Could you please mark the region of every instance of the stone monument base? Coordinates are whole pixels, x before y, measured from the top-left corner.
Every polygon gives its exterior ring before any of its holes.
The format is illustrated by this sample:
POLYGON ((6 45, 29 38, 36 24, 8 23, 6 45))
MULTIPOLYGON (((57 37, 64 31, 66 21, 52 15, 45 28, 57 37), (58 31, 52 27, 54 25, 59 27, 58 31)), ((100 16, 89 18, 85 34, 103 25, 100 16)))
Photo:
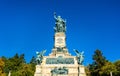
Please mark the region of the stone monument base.
POLYGON ((79 65, 78 67, 78 71, 76 68, 76 71, 72 71, 74 70, 74 66, 72 69, 72 66, 69 70, 69 74, 65 75, 59 75, 61 74, 58 75, 54 74, 56 75, 52 75, 49 70, 50 68, 45 67, 41 65, 36 65, 36 70, 34 76, 86 76, 85 69, 86 68, 82 65, 79 65), (42 72, 47 72, 45 73, 44 73, 42 72), (46 73, 48 72, 50 73, 46 73))

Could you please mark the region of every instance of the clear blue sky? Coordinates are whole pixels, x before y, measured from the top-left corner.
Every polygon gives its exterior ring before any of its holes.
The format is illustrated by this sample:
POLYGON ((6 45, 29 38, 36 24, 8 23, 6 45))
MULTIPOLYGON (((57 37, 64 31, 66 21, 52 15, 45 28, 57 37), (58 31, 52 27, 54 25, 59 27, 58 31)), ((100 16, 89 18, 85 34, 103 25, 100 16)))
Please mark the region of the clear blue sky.
POLYGON ((85 51, 85 61, 84 63, 85 65, 92 62, 92 56, 94 53, 95 49, 100 49, 103 53, 103 54, 108 60, 113 61, 120 59, 120 4, 119 0, 0 0, 0 56, 13 57, 16 53, 20 54, 24 53, 25 55, 25 59, 29 62, 32 56, 36 56, 35 53, 37 50, 40 51, 44 49, 48 50, 47 51, 45 55, 48 55, 53 47, 54 42, 53 40, 54 32, 53 27, 55 26, 55 22, 53 16, 53 12, 55 12, 63 18, 67 20, 67 33, 66 31, 67 39, 67 46, 71 54, 74 55, 73 49, 77 49, 80 51, 85 51))

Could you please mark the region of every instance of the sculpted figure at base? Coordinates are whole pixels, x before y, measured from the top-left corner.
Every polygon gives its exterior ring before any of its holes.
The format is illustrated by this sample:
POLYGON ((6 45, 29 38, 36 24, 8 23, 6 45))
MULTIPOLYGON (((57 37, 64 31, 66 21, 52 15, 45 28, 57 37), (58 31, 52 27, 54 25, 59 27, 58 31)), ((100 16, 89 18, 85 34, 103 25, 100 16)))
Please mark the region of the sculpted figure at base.
POLYGON ((84 52, 85 51, 79 52, 78 50, 74 50, 77 55, 78 64, 82 64, 84 60, 84 54, 83 56, 84 52))
POLYGON ((47 51, 45 50, 44 50, 40 52, 36 52, 37 55, 36 60, 36 61, 38 65, 42 63, 43 58, 43 54, 47 51))
POLYGON ((64 75, 68 74, 68 69, 65 67, 56 68, 58 67, 55 68, 51 71, 52 75, 56 75, 60 74, 64 75))
POLYGON ((56 22, 55 23, 56 26, 54 28, 56 33, 57 32, 65 32, 66 30, 66 21, 61 18, 61 16, 57 16, 55 12, 54 15, 54 17, 56 22))

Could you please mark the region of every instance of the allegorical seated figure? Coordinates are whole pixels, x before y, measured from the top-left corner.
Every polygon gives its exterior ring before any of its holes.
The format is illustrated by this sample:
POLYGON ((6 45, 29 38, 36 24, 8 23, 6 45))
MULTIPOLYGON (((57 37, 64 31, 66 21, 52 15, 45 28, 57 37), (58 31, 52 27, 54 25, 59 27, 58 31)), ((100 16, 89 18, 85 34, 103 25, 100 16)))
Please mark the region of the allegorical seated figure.
POLYGON ((55 32, 65 32, 66 30, 66 21, 61 18, 61 16, 56 16, 56 13, 54 13, 54 17, 56 21, 55 25, 56 24, 55 28, 54 26, 55 32))
POLYGON ((68 69, 66 67, 62 67, 58 68, 56 67, 50 72, 54 75, 59 75, 60 74, 64 75, 68 74, 68 69))

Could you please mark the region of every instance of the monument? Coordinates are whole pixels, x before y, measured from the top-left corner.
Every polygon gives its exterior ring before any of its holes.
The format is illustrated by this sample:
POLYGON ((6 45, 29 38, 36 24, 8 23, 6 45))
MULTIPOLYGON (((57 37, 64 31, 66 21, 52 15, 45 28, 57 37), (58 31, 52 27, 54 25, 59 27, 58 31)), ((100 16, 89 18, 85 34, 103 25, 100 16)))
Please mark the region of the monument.
POLYGON ((74 50, 74 52, 75 52, 77 56, 72 56, 69 52, 66 46, 66 22, 65 20, 60 17, 62 16, 57 16, 55 12, 54 15, 55 20, 55 24, 54 31, 55 29, 54 41, 54 46, 51 53, 50 52, 49 56, 44 56, 44 52, 45 54, 46 50, 44 50, 40 52, 36 52, 37 56, 36 59, 37 63, 35 72, 34 76, 86 76, 85 69, 83 65, 82 65, 84 58, 84 52, 79 52, 78 50, 74 50))

